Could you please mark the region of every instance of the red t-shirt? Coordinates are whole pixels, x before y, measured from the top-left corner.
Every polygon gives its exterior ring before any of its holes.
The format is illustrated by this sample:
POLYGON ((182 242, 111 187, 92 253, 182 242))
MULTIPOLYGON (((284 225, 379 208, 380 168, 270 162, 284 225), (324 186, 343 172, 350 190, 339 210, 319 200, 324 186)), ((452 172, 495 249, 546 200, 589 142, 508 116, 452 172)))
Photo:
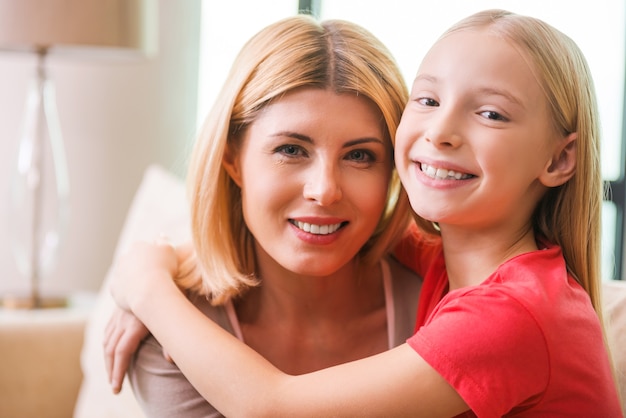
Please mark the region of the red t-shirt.
MULTIPOLYGON (((484 417, 529 416, 623 417, 601 331, 600 324, 586 292, 567 272, 560 248, 555 246, 521 255, 506 262, 480 285, 459 289, 448 293, 448 282, 441 250, 426 274, 419 301, 416 334, 408 340, 409 345, 451 384, 473 411, 463 415, 484 417)), ((401 250, 395 254, 415 269, 425 260, 410 264, 401 250)))

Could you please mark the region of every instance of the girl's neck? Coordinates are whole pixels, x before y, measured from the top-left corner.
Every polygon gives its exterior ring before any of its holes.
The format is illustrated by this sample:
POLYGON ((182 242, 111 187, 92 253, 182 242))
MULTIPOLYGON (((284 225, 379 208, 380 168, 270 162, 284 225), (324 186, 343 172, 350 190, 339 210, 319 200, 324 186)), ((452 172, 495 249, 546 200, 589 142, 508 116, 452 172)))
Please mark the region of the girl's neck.
POLYGON ((478 285, 494 273, 501 264, 518 255, 537 250, 537 245, 532 227, 528 225, 516 230, 501 228, 494 230, 485 229, 472 231, 454 226, 446 225, 440 225, 444 252, 450 288, 452 290, 468 286, 478 285))

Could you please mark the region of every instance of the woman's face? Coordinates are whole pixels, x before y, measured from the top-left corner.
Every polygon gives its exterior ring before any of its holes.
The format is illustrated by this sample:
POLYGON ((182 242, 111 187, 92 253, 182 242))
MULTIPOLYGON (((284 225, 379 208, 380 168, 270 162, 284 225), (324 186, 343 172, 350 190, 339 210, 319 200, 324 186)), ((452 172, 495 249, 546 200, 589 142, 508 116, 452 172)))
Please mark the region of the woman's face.
POLYGON ((237 152, 228 153, 223 163, 233 179, 241 188, 244 219, 257 244, 257 257, 275 262, 281 267, 294 273, 313 276, 327 276, 337 271, 353 258, 373 233, 385 207, 392 168, 391 144, 384 134, 384 120, 378 108, 366 98, 350 94, 337 94, 331 91, 311 88, 294 90, 272 102, 246 130, 237 152))

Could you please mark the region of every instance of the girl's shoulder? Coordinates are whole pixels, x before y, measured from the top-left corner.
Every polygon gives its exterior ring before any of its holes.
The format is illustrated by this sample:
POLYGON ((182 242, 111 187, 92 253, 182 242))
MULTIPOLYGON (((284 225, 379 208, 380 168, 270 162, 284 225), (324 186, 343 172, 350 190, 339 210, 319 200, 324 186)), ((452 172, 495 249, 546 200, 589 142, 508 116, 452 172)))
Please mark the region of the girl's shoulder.
POLYGON ((385 291, 386 299, 387 313, 391 335, 392 347, 402 344, 413 334, 415 328, 417 308, 423 281, 419 275, 399 262, 391 256, 386 256, 385 260, 388 266, 388 276, 384 279, 387 284, 385 291))

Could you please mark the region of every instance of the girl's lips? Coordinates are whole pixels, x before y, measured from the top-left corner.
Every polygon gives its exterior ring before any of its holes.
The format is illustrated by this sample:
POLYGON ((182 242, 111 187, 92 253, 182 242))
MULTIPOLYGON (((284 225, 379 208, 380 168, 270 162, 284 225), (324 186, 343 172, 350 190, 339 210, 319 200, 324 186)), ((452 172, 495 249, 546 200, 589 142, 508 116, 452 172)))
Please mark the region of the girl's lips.
POLYGON ((421 171, 427 176, 433 179, 448 180, 463 180, 475 177, 474 175, 451 169, 441 168, 426 163, 422 163, 416 162, 419 166, 421 171))

